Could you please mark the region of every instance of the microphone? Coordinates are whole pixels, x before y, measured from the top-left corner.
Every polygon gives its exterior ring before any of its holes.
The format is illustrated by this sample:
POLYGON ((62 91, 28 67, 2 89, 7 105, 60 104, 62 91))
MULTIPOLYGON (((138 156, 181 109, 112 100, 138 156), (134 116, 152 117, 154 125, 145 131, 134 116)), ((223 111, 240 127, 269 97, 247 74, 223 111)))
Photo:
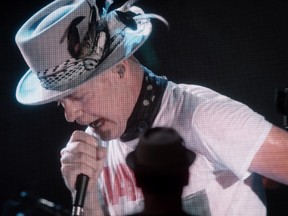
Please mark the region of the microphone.
POLYGON ((89 177, 87 176, 82 173, 77 176, 77 177, 75 185, 76 193, 75 199, 73 205, 72 212, 72 216, 79 216, 82 214, 83 210, 84 202, 87 188, 89 180, 89 177))

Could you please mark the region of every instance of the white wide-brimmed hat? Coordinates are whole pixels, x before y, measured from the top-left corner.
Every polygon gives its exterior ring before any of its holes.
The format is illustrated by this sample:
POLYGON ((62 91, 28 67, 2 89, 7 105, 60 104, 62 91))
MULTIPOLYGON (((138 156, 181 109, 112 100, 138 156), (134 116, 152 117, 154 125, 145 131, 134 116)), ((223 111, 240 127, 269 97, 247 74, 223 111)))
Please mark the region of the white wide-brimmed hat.
POLYGON ((150 34, 152 29, 150 18, 157 18, 167 23, 162 17, 154 14, 145 14, 141 8, 131 5, 137 0, 129 0, 123 5, 112 4, 107 8, 97 6, 97 0, 56 0, 49 4, 34 15, 21 27, 16 36, 16 42, 26 62, 30 68, 21 79, 18 84, 16 91, 16 98, 20 103, 30 105, 35 105, 47 103, 57 100, 71 94, 76 87, 98 74, 112 67, 135 52, 146 40, 150 34))

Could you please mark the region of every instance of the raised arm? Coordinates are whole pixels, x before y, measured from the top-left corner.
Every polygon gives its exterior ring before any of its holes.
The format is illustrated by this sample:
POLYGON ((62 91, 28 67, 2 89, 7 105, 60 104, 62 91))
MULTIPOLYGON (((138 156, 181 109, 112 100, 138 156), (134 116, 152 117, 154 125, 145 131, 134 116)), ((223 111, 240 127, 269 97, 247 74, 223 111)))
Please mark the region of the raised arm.
POLYGON ((274 180, 281 183, 288 185, 288 134, 286 131, 275 126, 273 126, 267 137, 262 145, 256 154, 249 168, 250 171, 258 173, 266 177, 274 180))

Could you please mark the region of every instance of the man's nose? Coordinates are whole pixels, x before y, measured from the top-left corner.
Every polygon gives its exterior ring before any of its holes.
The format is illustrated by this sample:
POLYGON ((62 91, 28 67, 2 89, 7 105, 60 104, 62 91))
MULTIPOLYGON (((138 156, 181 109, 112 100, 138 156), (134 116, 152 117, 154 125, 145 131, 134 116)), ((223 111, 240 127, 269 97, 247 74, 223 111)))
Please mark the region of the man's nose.
POLYGON ((68 99, 64 99, 62 102, 63 108, 64 106, 65 117, 68 122, 73 122, 77 120, 77 119, 81 114, 81 110, 79 106, 78 107, 77 103, 73 103, 72 101, 68 99))

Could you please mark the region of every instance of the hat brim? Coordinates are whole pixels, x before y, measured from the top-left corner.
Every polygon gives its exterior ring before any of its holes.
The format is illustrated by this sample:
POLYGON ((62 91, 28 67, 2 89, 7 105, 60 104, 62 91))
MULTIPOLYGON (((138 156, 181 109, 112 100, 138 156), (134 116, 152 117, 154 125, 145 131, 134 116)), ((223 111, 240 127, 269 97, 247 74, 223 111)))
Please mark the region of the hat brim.
POLYGON ((140 48, 149 36, 152 30, 152 26, 150 22, 144 22, 139 24, 138 28, 134 31, 128 28, 125 29, 124 35, 125 35, 122 41, 94 70, 91 76, 87 79, 76 84, 76 86, 63 91, 55 90, 49 90, 42 87, 36 73, 29 69, 21 79, 18 84, 16 90, 16 99, 21 103, 27 105, 39 105, 49 103, 60 99, 67 96, 73 92, 77 86, 79 86, 98 74, 114 66, 122 60, 127 58, 140 48))

